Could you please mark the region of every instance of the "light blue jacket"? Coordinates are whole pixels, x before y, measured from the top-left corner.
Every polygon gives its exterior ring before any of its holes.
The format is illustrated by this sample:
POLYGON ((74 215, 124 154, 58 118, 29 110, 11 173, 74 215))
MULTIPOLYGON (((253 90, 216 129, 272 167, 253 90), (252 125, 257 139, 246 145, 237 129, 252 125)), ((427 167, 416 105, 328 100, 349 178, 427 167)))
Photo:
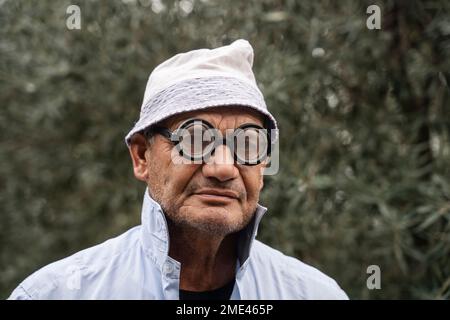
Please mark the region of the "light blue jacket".
MULTIPOLYGON (((142 210, 142 225, 133 228, 121 235, 96 246, 86 249, 66 258, 45 266, 27 278, 14 290, 9 299, 179 299, 180 263, 168 256, 169 240, 167 223, 160 205, 149 196, 146 189, 142 210)), ((334 280, 312 267, 292 257, 287 256, 255 239, 259 222, 267 209, 259 204, 252 221, 243 231, 239 241, 236 280, 231 299, 349 299, 334 280)))

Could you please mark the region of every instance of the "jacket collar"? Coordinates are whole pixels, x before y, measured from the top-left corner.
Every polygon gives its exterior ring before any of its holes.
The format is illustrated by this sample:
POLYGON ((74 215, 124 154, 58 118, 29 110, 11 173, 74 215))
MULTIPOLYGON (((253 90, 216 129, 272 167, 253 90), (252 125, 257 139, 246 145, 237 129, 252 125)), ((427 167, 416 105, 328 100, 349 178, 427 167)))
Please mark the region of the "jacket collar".
MULTIPOLYGON (((167 221, 160 204, 149 195, 148 188, 146 188, 144 196, 141 217, 142 222, 141 231, 141 236, 142 246, 147 254, 161 270, 168 257, 169 247, 169 235, 167 221)), ((255 214, 250 222, 240 233, 238 245, 238 257, 240 266, 244 265, 250 255, 252 244, 257 234, 259 224, 263 216, 268 209, 258 203, 255 214)))

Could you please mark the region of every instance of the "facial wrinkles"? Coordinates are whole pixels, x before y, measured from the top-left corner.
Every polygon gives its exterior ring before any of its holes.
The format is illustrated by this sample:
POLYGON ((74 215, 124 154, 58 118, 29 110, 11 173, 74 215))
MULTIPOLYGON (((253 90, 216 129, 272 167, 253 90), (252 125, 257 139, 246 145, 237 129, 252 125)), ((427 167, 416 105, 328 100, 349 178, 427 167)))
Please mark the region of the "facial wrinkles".
MULTIPOLYGON (((227 129, 232 130, 245 123, 253 123, 257 124, 262 125, 260 117, 249 114, 243 117, 239 110, 225 110, 221 112, 217 110, 213 110, 213 111, 202 113, 196 115, 192 115, 192 118, 198 118, 206 120, 212 124, 216 128, 220 130, 222 134, 225 134, 227 129)), ((179 126, 182 122, 189 118, 189 117, 184 116, 182 120, 180 120, 177 118, 168 121, 166 125, 173 130, 179 126)))
MULTIPOLYGON (((241 176, 240 178, 222 182, 212 179, 205 179, 204 183, 201 184, 193 178, 189 184, 188 184, 185 190, 187 194, 191 194, 203 188, 225 189, 235 191, 239 196, 239 200, 242 202, 247 199, 247 193, 243 182, 241 176)), ((210 117, 202 117, 209 122, 224 135, 226 135, 228 130, 233 130, 238 127, 239 119, 240 115, 237 114, 232 117, 221 114, 215 114, 210 117)), ((244 123, 249 121, 239 121, 244 123)))
MULTIPOLYGON (((201 175, 201 164, 189 164, 187 165, 192 166, 191 175, 187 183, 182 187, 182 191, 187 197, 202 188, 229 189, 238 193, 240 201, 244 201, 247 200, 247 193, 246 188, 248 187, 243 180, 242 173, 251 174, 246 170, 238 169, 241 173, 238 178, 224 182, 217 181, 209 178, 203 179, 199 179, 201 175)), ((253 123, 260 124, 260 120, 257 116, 247 115, 244 118, 239 112, 232 110, 233 111, 227 110, 226 114, 215 112, 211 112, 194 115, 191 117, 197 117, 205 120, 209 122, 223 134, 221 135, 227 134, 227 130, 233 130, 237 127, 245 123, 253 123)), ((167 121, 166 126, 173 130, 174 130, 184 121, 189 117, 184 116, 181 120, 180 118, 167 121)), ((165 151, 170 152, 172 145, 167 142, 167 148, 164 148, 165 151)), ((174 164, 167 164, 170 166, 175 166, 174 164)), ((176 173, 176 168, 174 167, 173 168, 176 173)))

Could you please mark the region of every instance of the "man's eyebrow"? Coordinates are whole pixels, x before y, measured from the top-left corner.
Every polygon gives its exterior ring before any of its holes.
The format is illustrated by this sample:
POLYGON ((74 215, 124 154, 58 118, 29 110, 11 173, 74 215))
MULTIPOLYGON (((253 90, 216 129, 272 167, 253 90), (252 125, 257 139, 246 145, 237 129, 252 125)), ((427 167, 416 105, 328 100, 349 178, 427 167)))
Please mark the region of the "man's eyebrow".
POLYGON ((265 125, 253 122, 245 122, 241 124, 237 127, 240 127, 244 125, 254 125, 259 127, 263 127, 265 125))
MULTIPOLYGON (((195 116, 191 117, 183 117, 182 119, 178 120, 167 121, 163 121, 162 126, 166 126, 169 130, 173 131, 177 129, 183 122, 189 119, 197 119, 206 121, 210 123, 214 128, 218 129, 211 120, 207 119, 206 120, 204 116, 195 116)), ((245 121, 234 128, 228 128, 224 130, 233 130, 245 125, 254 125, 260 127, 265 127, 265 123, 258 123, 253 120, 247 120, 249 121, 245 121)))
POLYGON ((198 116, 194 116, 196 117, 183 117, 182 119, 178 120, 173 120, 172 124, 170 125, 166 125, 166 127, 170 129, 172 131, 178 128, 181 124, 189 119, 196 119, 203 120, 209 122, 210 122, 209 120, 202 118, 204 117, 198 116))

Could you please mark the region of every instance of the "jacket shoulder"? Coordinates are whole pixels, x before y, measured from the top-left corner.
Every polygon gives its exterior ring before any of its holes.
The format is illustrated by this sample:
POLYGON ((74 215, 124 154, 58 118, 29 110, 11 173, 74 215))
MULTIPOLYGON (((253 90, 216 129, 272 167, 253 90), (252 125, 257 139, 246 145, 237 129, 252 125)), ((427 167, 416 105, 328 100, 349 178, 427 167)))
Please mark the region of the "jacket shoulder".
POLYGON ((321 300, 319 299, 333 300, 348 299, 347 295, 339 286, 336 281, 316 268, 303 262, 296 258, 288 256, 277 250, 255 239, 252 251, 252 261, 257 264, 269 274, 273 275, 270 277, 277 281, 277 286, 281 286, 280 290, 288 294, 284 294, 284 298, 293 299, 310 299, 321 300))
POLYGON ((95 290, 95 286, 102 277, 103 273, 114 269, 118 267, 118 262, 126 255, 132 254, 131 246, 135 246, 138 239, 140 225, 129 230, 121 235, 89 248, 85 249, 65 258, 49 264, 36 271, 19 284, 19 285, 12 293, 8 299, 82 299, 87 297, 95 290))

